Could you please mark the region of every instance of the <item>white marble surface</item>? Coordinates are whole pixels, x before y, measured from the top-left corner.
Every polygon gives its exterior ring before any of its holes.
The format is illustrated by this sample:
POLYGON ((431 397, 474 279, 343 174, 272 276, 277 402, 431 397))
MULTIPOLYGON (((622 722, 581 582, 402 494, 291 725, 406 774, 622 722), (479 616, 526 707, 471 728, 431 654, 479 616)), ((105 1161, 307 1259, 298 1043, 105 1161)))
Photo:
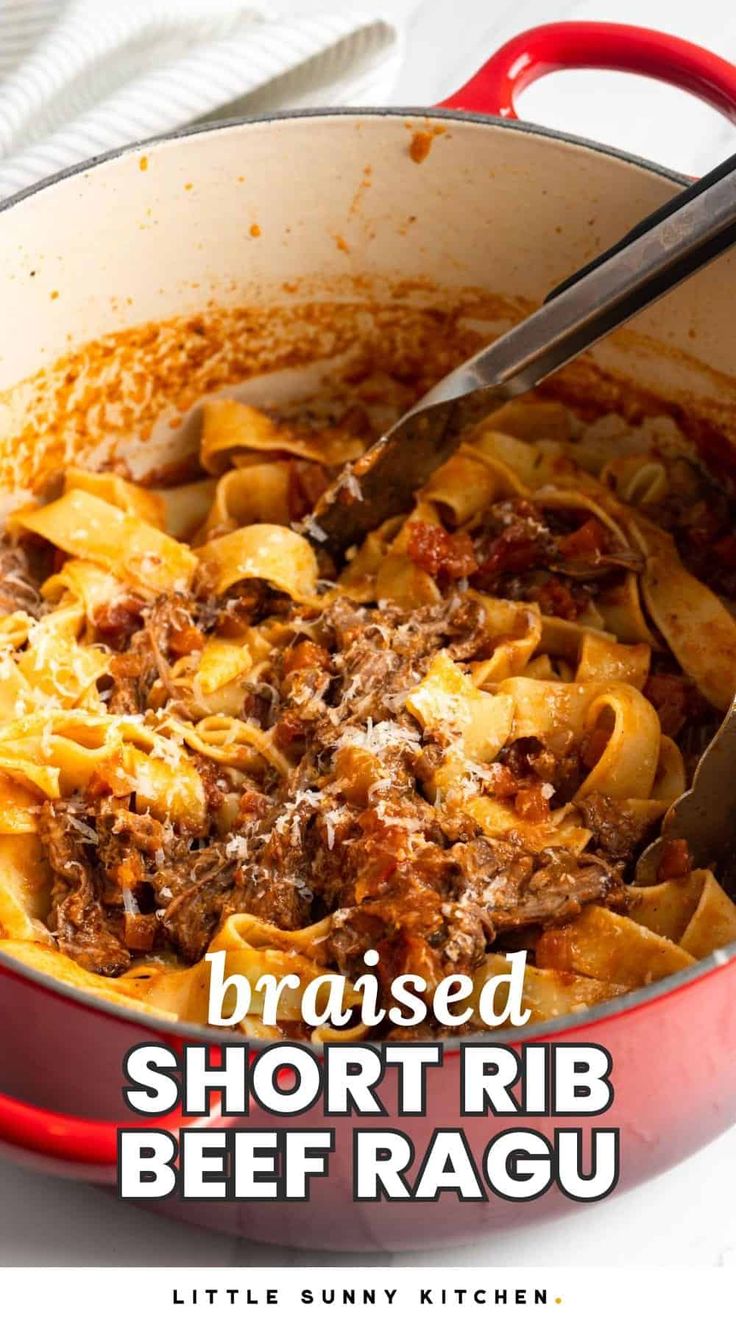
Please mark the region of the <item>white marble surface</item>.
MULTIPOLYGON (((675 1267, 736 1266, 736 1220, 732 1180, 736 1167, 736 1129, 672 1171, 636 1191, 575 1214, 563 1221, 451 1251, 362 1258, 365 1264, 538 1266, 675 1267)), ((344 1264, 342 1257, 294 1252, 206 1234, 121 1204, 102 1192, 20 1171, 0 1162, 0 1265, 151 1265, 202 1266, 344 1264)), ((384 8, 406 24, 406 59, 392 99, 397 104, 432 104, 458 87, 505 38, 533 24, 564 18, 614 19, 664 29, 708 45, 736 62, 736 6, 721 0, 551 0, 384 0, 384 8)), ((547 79, 524 94, 522 112, 525 118, 614 144, 688 173, 700 173, 736 148, 736 129, 683 94, 637 79, 612 74, 572 73, 547 79)), ((284 9, 327 9, 331 0, 283 0, 284 9)), ((371 0, 341 0, 346 7, 368 8, 371 0)))

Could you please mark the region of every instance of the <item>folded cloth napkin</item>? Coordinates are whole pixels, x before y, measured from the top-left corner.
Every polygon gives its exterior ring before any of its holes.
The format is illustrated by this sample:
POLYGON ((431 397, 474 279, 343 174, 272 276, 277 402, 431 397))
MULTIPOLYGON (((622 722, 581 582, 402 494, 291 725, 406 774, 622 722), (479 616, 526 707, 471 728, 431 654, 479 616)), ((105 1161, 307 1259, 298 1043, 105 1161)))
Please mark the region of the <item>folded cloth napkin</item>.
POLYGON ((0 0, 0 197, 6 197, 59 170, 102 152, 201 120, 310 105, 355 105, 386 101, 399 68, 400 42, 396 26, 380 15, 360 12, 335 0, 335 8, 308 14, 289 12, 287 0, 279 10, 268 0, 17 0, 0 0))

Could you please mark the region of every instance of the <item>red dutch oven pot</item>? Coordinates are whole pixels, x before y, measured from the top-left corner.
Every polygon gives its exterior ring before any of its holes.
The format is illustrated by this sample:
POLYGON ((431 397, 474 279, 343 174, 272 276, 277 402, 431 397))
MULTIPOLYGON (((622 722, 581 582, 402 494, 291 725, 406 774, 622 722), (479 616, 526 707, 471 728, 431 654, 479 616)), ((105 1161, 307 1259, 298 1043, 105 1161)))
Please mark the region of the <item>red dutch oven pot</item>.
MULTIPOLYGON (((550 24, 514 37, 429 120, 441 135, 422 169, 408 161, 406 128, 423 124, 417 111, 308 112, 194 130, 146 145, 146 169, 136 147, 57 177, 0 208, 0 244, 10 266, 0 270, 0 298, 21 298, 26 318, 44 327, 36 336, 23 330, 0 364, 0 390, 54 359, 69 332, 76 343, 114 328, 129 288, 137 321, 189 310, 176 267, 191 271, 191 286, 217 285, 195 239, 207 235, 222 274, 242 264, 243 196, 264 233, 279 222, 280 249, 249 248, 248 261, 264 289, 270 261, 285 277, 301 268, 329 282, 348 246, 332 242, 354 216, 341 183, 359 145, 376 176, 370 208, 402 202, 418 222, 410 238, 386 225, 350 235, 351 258, 372 277, 397 266, 409 273, 451 266, 480 284, 536 299, 590 255, 582 241, 604 247, 683 184, 682 178, 616 152, 528 125, 516 124, 515 96, 536 79, 555 70, 586 67, 650 75, 693 93, 736 121, 736 67, 674 36, 614 24, 550 24), (200 210, 183 211, 192 179, 204 180, 200 210), (70 273, 69 294, 50 305, 48 286, 70 273), (152 187, 163 234, 177 234, 174 246, 141 218, 152 214, 152 187), (19 250, 42 282, 21 279, 15 294, 19 250), (84 285, 93 234, 94 286, 84 285), (300 226, 282 226, 286 204, 300 226)), ((613 1056, 614 1104, 605 1118, 564 1119, 563 1126, 618 1126, 621 1139, 621 1191, 661 1172, 710 1141, 736 1120, 736 948, 732 947, 667 980, 605 1005, 540 1027, 493 1036, 496 1042, 599 1043, 613 1056)), ((134 1126, 121 1097, 123 1056, 136 1042, 220 1042, 216 1033, 198 1026, 176 1025, 98 1002, 0 954, 0 1149, 21 1163, 89 1182, 114 1183, 118 1125, 134 1126)), ((554 1188, 534 1203, 460 1203, 451 1194, 434 1203, 353 1204, 350 1120, 324 1119, 318 1107, 297 1120, 304 1127, 337 1125, 329 1177, 314 1181, 308 1205, 157 1201, 158 1211, 259 1240, 323 1248, 392 1249, 467 1240, 572 1208, 554 1188)), ((727 257, 649 313, 643 327, 675 347, 687 336, 701 360, 717 370, 728 401, 736 402, 736 364, 724 343, 736 269, 727 257)), ((390 1081, 382 1087, 387 1116, 379 1123, 409 1133, 420 1156, 435 1127, 462 1127, 477 1156, 509 1120, 459 1118, 459 1045, 448 1041, 442 1071, 434 1073, 428 1118, 398 1118, 390 1081)), ((193 1121, 172 1114, 158 1123, 176 1133, 193 1121)), ((528 1125, 553 1136, 555 1120, 532 1118, 528 1125)), ((239 1125, 273 1127, 273 1119, 255 1115, 239 1125)))

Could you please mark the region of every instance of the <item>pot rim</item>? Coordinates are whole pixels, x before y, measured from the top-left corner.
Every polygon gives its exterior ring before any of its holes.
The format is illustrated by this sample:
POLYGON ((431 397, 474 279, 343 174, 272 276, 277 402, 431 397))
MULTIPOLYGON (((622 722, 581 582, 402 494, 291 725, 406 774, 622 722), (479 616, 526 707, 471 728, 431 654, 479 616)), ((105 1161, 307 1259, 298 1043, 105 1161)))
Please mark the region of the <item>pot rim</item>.
MULTIPOLYGON (((431 1040, 442 1045, 443 1055, 459 1051, 462 1044, 469 1042, 478 1044, 505 1043, 520 1044, 531 1041, 551 1041, 583 1027, 603 1025, 680 992, 689 986, 736 963, 736 941, 672 975, 587 1008, 545 1021, 494 1031, 493 1029, 431 1040)), ((0 977, 4 969, 12 977, 42 988, 61 1000, 70 1001, 102 1016, 111 1016, 130 1025, 138 1025, 151 1034, 157 1032, 163 1040, 175 1036, 178 1041, 194 1040, 214 1044, 234 1040, 242 1043, 243 1037, 237 1029, 217 1028, 183 1020, 166 1019, 144 1009, 140 1011, 105 1001, 104 997, 66 984, 60 979, 36 970, 19 959, 0 951, 0 977)), ((323 1054, 325 1045, 298 1041, 318 1056, 323 1054)), ((384 1038, 370 1041, 374 1047, 390 1041, 384 1038)), ((256 1050, 261 1040, 250 1040, 251 1046, 256 1050)), ((415 1042, 429 1042, 425 1037, 415 1042)))
POLYGON ((459 110, 421 106, 331 107, 285 110, 263 115, 244 115, 192 124, 113 148, 55 172, 0 201, 0 215, 27 199, 75 175, 84 173, 122 157, 134 155, 142 149, 160 146, 170 142, 215 132, 226 132, 249 126, 256 126, 291 120, 345 118, 404 119, 414 117, 489 125, 513 132, 564 143, 583 148, 640 168, 684 187, 693 181, 686 175, 627 151, 580 136, 520 119, 511 120, 500 116, 459 110))
MULTIPOLYGON (((195 124, 127 144, 65 168, 0 201, 0 215, 65 180, 144 149, 203 134, 235 131, 247 126, 302 119, 359 118, 403 119, 417 117, 492 126, 507 131, 569 144, 632 165, 684 187, 689 181, 687 176, 629 152, 582 137, 521 120, 441 108, 390 106, 386 107, 335 107, 281 111, 266 115, 239 116, 224 120, 195 124)), ((589 1008, 531 1026, 440 1039, 444 1052, 456 1051, 463 1041, 520 1043, 534 1039, 551 1039, 580 1027, 601 1024, 672 995, 736 960, 736 941, 682 971, 650 985, 589 1008)), ((138 1011, 107 1002, 101 997, 64 984, 61 980, 34 969, 0 950, 0 970, 93 1011, 149 1030, 218 1043, 237 1035, 237 1031, 219 1031, 208 1025, 169 1020, 144 1010, 138 1011)), ((319 1054, 322 1046, 306 1044, 319 1054)))

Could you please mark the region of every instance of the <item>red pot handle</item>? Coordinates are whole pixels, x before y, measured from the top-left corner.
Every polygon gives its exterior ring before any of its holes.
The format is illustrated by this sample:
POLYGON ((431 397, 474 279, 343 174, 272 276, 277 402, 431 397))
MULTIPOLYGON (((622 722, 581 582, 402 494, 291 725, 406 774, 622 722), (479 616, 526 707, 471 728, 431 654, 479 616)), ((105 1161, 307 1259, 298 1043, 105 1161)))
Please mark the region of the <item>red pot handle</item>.
POLYGON ((561 22, 534 27, 512 38, 458 91, 442 103, 442 107, 497 115, 509 119, 517 118, 515 97, 534 81, 552 72, 575 68, 607 69, 648 76, 676 86, 695 95, 721 112, 732 122, 736 123, 736 66, 705 49, 677 37, 640 27, 605 22, 561 22))
MULTIPOLYGON (((130 1113, 125 1120, 113 1121, 80 1117, 51 1111, 0 1093, 0 1142, 20 1151, 60 1164, 69 1164, 87 1169, 114 1168, 117 1162, 118 1131, 124 1129, 151 1128, 167 1130, 176 1135, 184 1128, 207 1127, 220 1118, 219 1104, 214 1104, 206 1117, 184 1117, 180 1107, 161 1117, 145 1117, 130 1113)), ((168 1034, 161 1040, 179 1052, 186 1043, 179 1035, 168 1034)), ((218 1065, 219 1049, 215 1048, 212 1055, 213 1065, 218 1065)))
POLYGON ((186 1127, 207 1127, 219 1118, 216 1108, 206 1117, 186 1118, 177 1110, 163 1117, 142 1118, 132 1114, 123 1122, 83 1118, 50 1111, 0 1093, 0 1141, 21 1151, 59 1162, 95 1169, 116 1167, 118 1130, 153 1127, 176 1133, 186 1127))
MULTIPOLYGON (((131 1113, 125 1120, 115 1121, 85 1118, 54 1112, 0 1093, 0 1144, 5 1144, 27 1155, 31 1154, 56 1163, 88 1168, 91 1176, 93 1170, 114 1168, 117 1163, 118 1131, 123 1130, 152 1128, 171 1132, 175 1137, 184 1129, 207 1128, 220 1120, 220 1103, 213 1103, 207 1115, 200 1117, 185 1116, 179 1107, 167 1115, 144 1117, 131 1113)), ((291 1068, 283 1066, 278 1073, 277 1079, 287 1088, 292 1078, 291 1068)), ((165 1041, 180 1050, 185 1041, 177 1036, 168 1035, 165 1041)), ((216 1045, 211 1054, 212 1066, 220 1064, 219 1049, 216 1045)))

